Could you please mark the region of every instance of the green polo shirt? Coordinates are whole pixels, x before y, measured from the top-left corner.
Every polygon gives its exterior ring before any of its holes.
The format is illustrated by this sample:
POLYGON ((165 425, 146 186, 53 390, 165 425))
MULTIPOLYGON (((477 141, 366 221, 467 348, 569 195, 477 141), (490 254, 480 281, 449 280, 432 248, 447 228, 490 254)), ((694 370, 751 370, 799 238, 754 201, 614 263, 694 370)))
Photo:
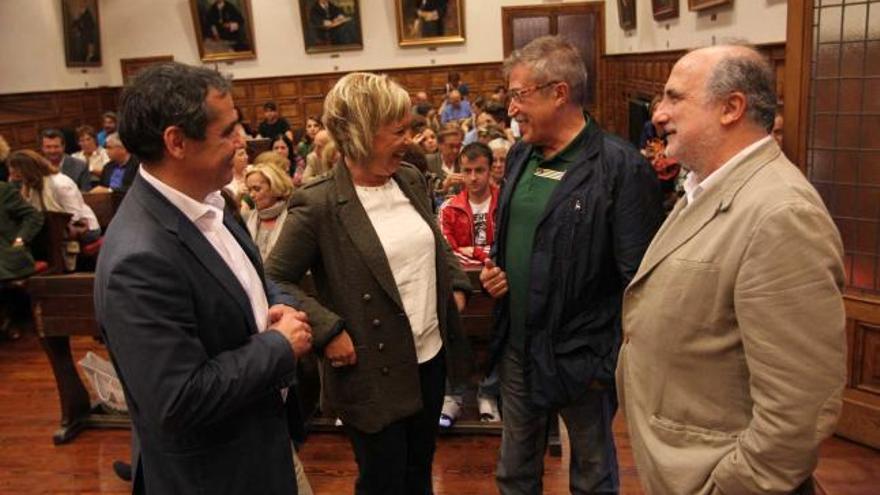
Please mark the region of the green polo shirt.
POLYGON ((587 116, 587 121, 583 128, 573 140, 557 154, 545 159, 540 149, 534 147, 517 182, 511 198, 507 232, 505 243, 505 268, 508 280, 509 291, 510 325, 508 344, 519 351, 524 351, 526 332, 525 324, 528 311, 528 287, 530 272, 530 266, 536 229, 550 197, 570 165, 576 163, 586 150, 588 130, 592 122, 587 116))

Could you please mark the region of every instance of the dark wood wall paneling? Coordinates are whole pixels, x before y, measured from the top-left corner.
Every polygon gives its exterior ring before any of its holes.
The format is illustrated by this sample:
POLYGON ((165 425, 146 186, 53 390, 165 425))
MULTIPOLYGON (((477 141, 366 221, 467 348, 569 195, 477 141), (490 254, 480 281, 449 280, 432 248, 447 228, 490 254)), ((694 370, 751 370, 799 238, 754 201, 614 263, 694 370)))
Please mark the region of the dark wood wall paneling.
MULTIPOLYGON (((280 113, 289 120, 294 127, 303 127, 308 116, 321 116, 324 96, 345 73, 331 73, 314 75, 235 80, 234 96, 236 103, 241 109, 246 121, 255 126, 262 118, 262 104, 268 101, 275 101, 278 105, 280 113)), ((417 67, 374 71, 387 74, 399 82, 411 93, 424 90, 428 92, 437 107, 442 100, 448 73, 453 70, 459 72, 462 80, 469 86, 471 100, 478 95, 489 96, 496 86, 503 83, 500 62, 447 66, 417 67)))
POLYGON ((119 88, 105 88, 23 93, 0 96, 0 133, 8 142, 12 149, 36 147, 39 130, 49 127, 74 127, 85 124, 99 126, 102 113, 115 108, 118 100, 119 88))
MULTIPOLYGON (((121 87, 40 92, 0 95, 0 135, 6 138, 12 148, 36 148, 39 130, 49 127, 75 127, 82 124, 99 125, 102 113, 116 108, 121 87)), ((233 89, 235 102, 241 109, 247 122, 255 126, 262 118, 262 105, 269 100, 278 103, 280 113, 289 120, 294 127, 303 127, 307 116, 321 116, 324 96, 345 73, 335 73, 236 80, 233 89)), ((426 90, 438 107, 442 100, 449 71, 458 71, 471 90, 471 98, 481 95, 487 96, 502 82, 501 62, 445 66, 416 67, 375 71, 389 74, 411 92, 426 90)))
MULTIPOLYGON (((604 74, 600 74, 604 83, 600 86, 603 90, 601 101, 604 106, 603 125, 608 130, 626 137, 628 131, 628 103, 630 99, 640 98, 650 101, 653 96, 661 93, 673 66, 678 59, 685 54, 686 50, 616 55, 605 55, 604 60, 604 74)), ((776 85, 777 94, 782 101, 785 58, 785 43, 763 45, 759 47, 769 58, 774 66, 777 78, 776 85)))
MULTIPOLYGON (((85 123, 99 125, 101 112, 115 108, 120 88, 97 88, 78 90, 0 95, 0 132, 13 148, 36 147, 38 130, 51 126, 75 126, 85 123)), ((684 51, 602 56, 600 75, 600 96, 596 110, 607 130, 626 136, 628 127, 628 101, 632 98, 648 98, 660 93, 672 67, 684 51)), ((279 104, 280 113, 296 127, 303 126, 307 116, 321 115, 324 96, 344 73, 321 74, 235 80, 234 92, 236 104, 241 108, 246 121, 254 125, 262 118, 262 104, 271 100, 279 104)), ((416 67, 379 71, 390 75, 411 92, 427 90, 436 106, 442 101, 448 72, 457 70, 471 89, 471 98, 481 95, 488 96, 496 86, 503 83, 500 62, 447 66, 416 67)), ((782 97, 785 44, 773 44, 761 46, 776 66, 778 94, 782 97)))

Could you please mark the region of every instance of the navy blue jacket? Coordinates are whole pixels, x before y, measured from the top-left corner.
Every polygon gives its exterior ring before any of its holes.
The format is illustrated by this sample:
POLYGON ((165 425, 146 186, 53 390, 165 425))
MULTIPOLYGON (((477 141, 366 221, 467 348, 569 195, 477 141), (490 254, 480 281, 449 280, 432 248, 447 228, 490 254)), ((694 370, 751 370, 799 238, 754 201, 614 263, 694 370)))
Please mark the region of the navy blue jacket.
MULTIPOLYGON (((526 323, 526 380, 534 403, 545 408, 568 404, 580 397, 595 380, 604 387, 612 387, 621 332, 620 315, 623 290, 635 274, 645 251, 663 220, 659 183, 651 167, 632 145, 617 137, 603 132, 594 121, 587 128, 585 151, 581 159, 570 167, 552 194, 536 228, 531 260, 526 323)), ((497 265, 505 270, 505 253, 512 193, 533 149, 532 145, 520 141, 508 152, 506 177, 500 194, 494 250, 497 265)), ((503 351, 509 330, 509 296, 496 303, 491 366, 495 364, 503 351)))
MULTIPOLYGON (((288 341, 277 331, 258 333, 249 299, 237 278, 195 225, 139 175, 129 190, 107 232, 97 266, 95 290, 96 317, 123 387, 141 456, 132 460, 136 470, 134 492, 156 494, 226 493, 296 494, 288 423, 297 402, 292 390, 285 405, 279 389, 294 383, 296 362, 288 341)), ((264 280, 260 257, 247 232, 226 213, 224 222, 264 280)), ((294 304, 294 300, 267 281, 265 287, 269 304, 294 304)))

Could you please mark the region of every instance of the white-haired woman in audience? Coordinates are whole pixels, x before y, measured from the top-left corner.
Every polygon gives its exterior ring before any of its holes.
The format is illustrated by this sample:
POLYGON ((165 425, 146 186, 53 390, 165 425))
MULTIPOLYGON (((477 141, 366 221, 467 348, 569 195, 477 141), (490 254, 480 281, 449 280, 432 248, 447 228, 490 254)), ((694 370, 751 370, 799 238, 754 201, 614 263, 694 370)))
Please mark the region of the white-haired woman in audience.
POLYGON ((489 148, 492 150, 493 160, 490 170, 490 178, 495 186, 500 187, 506 171, 506 158, 511 145, 510 140, 499 138, 493 140, 488 143, 489 148))
POLYGON ((259 164, 249 167, 245 172, 245 178, 248 194, 253 203, 253 208, 245 219, 248 230, 258 247, 263 261, 267 258, 279 236, 283 223, 287 216, 287 203, 293 191, 290 179, 276 166, 269 164, 259 164))
POLYGON ((40 211, 68 212, 72 215, 69 227, 73 238, 85 245, 97 241, 102 233, 97 219, 91 208, 85 204, 82 194, 72 179, 60 172, 47 160, 32 150, 20 150, 12 153, 7 160, 10 180, 21 182, 20 191, 23 198, 35 208, 40 211))
POLYGON ((343 158, 326 179, 308 184, 294 194, 284 229, 267 263, 267 275, 299 298, 313 328, 314 348, 322 363, 324 413, 338 415, 352 444, 359 471, 355 492, 359 494, 431 494, 431 470, 446 375, 456 384, 468 379, 472 361, 458 315, 470 286, 438 228, 431 211, 424 177, 413 167, 400 161, 410 141, 407 133, 411 101, 406 91, 386 76, 355 72, 340 79, 324 100, 324 122, 343 158), (317 298, 308 297, 297 285, 310 269, 317 289, 317 298))

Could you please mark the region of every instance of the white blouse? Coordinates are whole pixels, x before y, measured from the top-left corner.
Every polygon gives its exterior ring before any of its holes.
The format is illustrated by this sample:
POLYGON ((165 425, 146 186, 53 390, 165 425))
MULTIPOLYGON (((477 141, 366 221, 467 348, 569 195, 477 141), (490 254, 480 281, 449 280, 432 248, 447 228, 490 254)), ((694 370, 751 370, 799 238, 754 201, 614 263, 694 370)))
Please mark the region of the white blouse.
POLYGON ((104 167, 110 160, 110 159, 104 148, 99 146, 87 159, 83 151, 78 151, 71 156, 86 162, 86 163, 91 174, 98 176, 100 176, 104 167))
MULTIPOLYGON (((44 199, 46 209, 52 211, 58 210, 72 214, 71 222, 84 220, 89 230, 96 230, 100 228, 97 218, 92 209, 85 203, 81 192, 72 179, 62 173, 55 173, 44 178, 43 192, 51 197, 44 199)), ((28 200, 35 208, 42 211, 44 206, 40 202, 39 195, 32 192, 28 200)))
POLYGON ((378 187, 355 186, 357 194, 380 240, 391 270, 413 333, 418 362, 423 363, 435 357, 442 347, 437 310, 436 259, 434 236, 429 226, 401 190, 394 180, 378 187))

